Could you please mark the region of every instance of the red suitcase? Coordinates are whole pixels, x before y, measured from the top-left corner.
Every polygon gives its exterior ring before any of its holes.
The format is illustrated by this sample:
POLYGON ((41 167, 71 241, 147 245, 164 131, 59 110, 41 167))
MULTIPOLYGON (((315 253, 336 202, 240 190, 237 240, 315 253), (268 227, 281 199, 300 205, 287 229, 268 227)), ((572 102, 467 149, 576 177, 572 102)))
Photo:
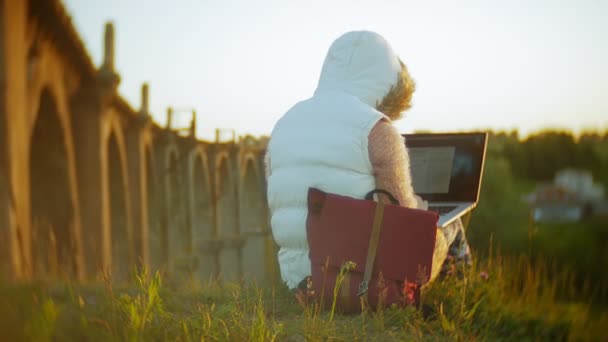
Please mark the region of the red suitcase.
POLYGON ((327 193, 317 189, 311 188, 308 193, 307 235, 309 244, 309 255, 312 267, 311 282, 312 292, 328 309, 336 299, 337 308, 344 313, 360 312, 364 303, 374 310, 379 306, 419 304, 420 286, 427 282, 430 277, 435 242, 437 213, 399 206, 393 196, 382 190, 371 191, 364 200, 327 193), (373 201, 373 194, 378 192, 388 194, 394 204, 384 204, 373 201), (342 273, 343 277, 336 288, 336 283, 339 278, 341 268, 351 261, 351 270, 342 273))

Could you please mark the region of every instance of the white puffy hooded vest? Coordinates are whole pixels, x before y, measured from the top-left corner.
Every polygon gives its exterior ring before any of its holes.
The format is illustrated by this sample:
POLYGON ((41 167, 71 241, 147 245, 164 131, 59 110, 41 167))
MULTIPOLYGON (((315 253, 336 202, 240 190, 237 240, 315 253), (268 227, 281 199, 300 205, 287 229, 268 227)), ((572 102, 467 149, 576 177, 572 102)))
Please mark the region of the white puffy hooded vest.
POLYGON ((401 67, 399 60, 387 42, 378 34, 366 31, 348 32, 337 39, 330 47, 323 66, 318 86, 312 98, 298 103, 287 112, 277 123, 272 132, 268 148, 270 163, 270 175, 268 179, 268 199, 272 217, 271 224, 274 238, 280 248, 278 258, 282 278, 291 289, 311 273, 305 224, 307 215, 307 193, 310 186, 329 192, 361 199, 376 186, 368 153, 368 135, 376 123, 385 116, 374 109, 400 77, 401 67))

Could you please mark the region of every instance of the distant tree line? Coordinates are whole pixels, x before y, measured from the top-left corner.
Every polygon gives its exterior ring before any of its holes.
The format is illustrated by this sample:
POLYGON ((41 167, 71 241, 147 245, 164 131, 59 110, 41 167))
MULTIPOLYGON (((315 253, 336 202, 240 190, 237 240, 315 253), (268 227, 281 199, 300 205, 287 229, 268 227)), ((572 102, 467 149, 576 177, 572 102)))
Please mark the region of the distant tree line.
POLYGON ((529 218, 529 208, 522 196, 531 192, 539 182, 549 182, 553 180, 556 172, 565 168, 574 168, 592 171, 594 182, 603 184, 608 194, 608 131, 601 133, 584 133, 577 137, 573 133, 553 130, 538 132, 522 139, 517 131, 505 132, 490 132, 486 162, 478 207, 473 212, 466 236, 477 255, 488 255, 492 245, 506 255, 528 254, 534 258, 549 259, 557 265, 557 270, 572 272, 576 275, 576 288, 583 288, 587 282, 598 291, 595 296, 601 305, 608 305, 608 276, 605 271, 608 266, 608 251, 605 247, 608 242, 608 231, 606 227, 606 218, 596 218, 575 223, 561 224, 532 224, 529 218))
POLYGON ((608 131, 603 133, 593 132, 582 133, 577 139, 571 132, 549 130, 539 132, 520 140, 517 131, 492 133, 490 140, 490 153, 501 155, 508 160, 515 177, 540 181, 548 181, 552 180, 556 172, 565 168, 572 168, 583 169, 591 171, 595 180, 608 184, 608 131))

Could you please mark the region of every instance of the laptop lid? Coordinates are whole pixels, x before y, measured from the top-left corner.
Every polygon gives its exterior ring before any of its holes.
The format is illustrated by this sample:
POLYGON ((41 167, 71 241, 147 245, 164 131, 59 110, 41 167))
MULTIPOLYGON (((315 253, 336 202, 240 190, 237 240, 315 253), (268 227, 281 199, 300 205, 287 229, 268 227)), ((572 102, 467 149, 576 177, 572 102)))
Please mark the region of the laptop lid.
POLYGON ((488 136, 487 132, 476 132, 474 133, 433 133, 407 134, 403 135, 410 159, 410 166, 414 192, 429 202, 478 202, 480 188, 485 159, 488 136))

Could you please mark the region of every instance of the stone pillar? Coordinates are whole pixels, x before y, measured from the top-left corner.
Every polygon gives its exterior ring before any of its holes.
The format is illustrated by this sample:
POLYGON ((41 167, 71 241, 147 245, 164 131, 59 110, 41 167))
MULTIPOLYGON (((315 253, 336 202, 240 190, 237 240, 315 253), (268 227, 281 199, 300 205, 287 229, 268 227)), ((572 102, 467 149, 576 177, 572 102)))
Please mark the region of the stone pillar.
MULTIPOLYGON (((16 279, 21 273, 21 258, 15 218, 15 214, 10 186, 7 173, 8 169, 4 159, 0 164, 0 279, 16 279)), ((0 158, 5 159, 6 145, 0 142, 0 148, 4 149, 0 153, 4 154, 0 158)), ((4 131, 0 131, 0 139, 4 139, 4 131)))
POLYGON ((154 155, 155 164, 153 165, 156 175, 154 180, 155 184, 156 204, 155 202, 157 224, 155 233, 150 232, 149 240, 150 248, 150 260, 154 270, 161 269, 166 271, 169 267, 169 230, 170 226, 169 219, 169 203, 166 180, 167 157, 169 141, 165 131, 160 133, 155 142, 154 155))
POLYGON ((242 252, 243 271, 246 279, 254 281, 259 285, 264 285, 270 283, 272 270, 272 263, 269 259, 268 250, 268 244, 269 232, 265 223, 265 212, 266 204, 262 192, 262 187, 259 169, 254 164, 250 158, 242 168, 240 178, 239 206, 241 229, 241 233, 245 240, 242 252))
POLYGON ((184 257, 184 253, 187 249, 184 245, 183 233, 184 229, 184 220, 186 212, 183 189, 187 187, 183 184, 186 180, 181 163, 180 153, 176 139, 176 135, 170 131, 166 130, 161 133, 160 139, 157 142, 157 153, 158 171, 157 182, 161 191, 162 202, 160 210, 160 229, 161 235, 160 242, 162 254, 161 258, 162 262, 170 274, 174 275, 178 275, 180 269, 188 268, 188 259, 184 257))
POLYGON ((149 123, 148 96, 148 83, 142 85, 140 116, 136 119, 131 121, 126 129, 127 159, 129 173, 128 177, 131 197, 131 207, 133 234, 134 261, 138 266, 145 265, 149 265, 149 222, 148 218, 149 212, 148 197, 148 176, 146 166, 147 161, 146 146, 143 138, 149 123))
POLYGON ((74 145, 75 147, 79 185, 79 194, 81 210, 81 220, 83 224, 83 243, 85 254, 87 277, 92 278, 99 276, 101 272, 109 269, 109 260, 105 260, 103 249, 105 236, 103 231, 102 186, 102 170, 108 165, 102 160, 101 131, 101 118, 103 110, 101 102, 94 90, 94 85, 89 85, 90 89, 82 89, 73 102, 71 108, 73 114, 74 145))
POLYGON ((170 107, 167 108, 166 126, 165 128, 167 129, 171 129, 172 123, 173 111, 174 110, 170 107))
POLYGON ((196 112, 194 109, 192 112, 192 117, 190 127, 190 137, 194 139, 196 139, 196 112))
POLYGON ((223 247, 222 241, 213 238, 211 239, 204 239, 194 238, 194 244, 195 256, 197 260, 197 266, 195 274, 196 279, 205 282, 216 278, 219 272, 219 267, 218 254, 223 247))
POLYGON ((221 147, 226 148, 229 152, 229 157, 216 164, 215 176, 216 180, 216 215, 218 231, 218 235, 222 243, 222 248, 219 254, 220 273, 226 281, 238 281, 242 275, 241 254, 244 240, 240 234, 239 230, 238 187, 238 163, 234 162, 233 145, 221 147))
POLYGON ((0 190, 0 227, 4 240, 2 248, 6 247, 9 258, 6 266, 11 278, 16 280, 30 278, 32 274, 31 249, 31 230, 29 176, 29 151, 30 143, 29 138, 27 108, 27 72, 26 68, 28 47, 26 38, 27 24, 27 1, 0 0, 0 120, 4 120, 4 131, 0 133, 4 142, 0 144, 4 150, 0 154, 4 160, 0 165, 4 169, 0 171, 1 183, 4 190, 0 190))
POLYGON ((141 93, 141 103, 140 114, 145 117, 149 117, 150 114, 149 109, 149 87, 147 83, 142 84, 141 93))
POLYGON ((145 128, 145 123, 139 120, 136 120, 129 125, 126 131, 127 158, 129 183, 131 198, 131 215, 133 234, 134 261, 137 266, 148 265, 147 244, 148 231, 147 190, 147 178, 145 172, 145 160, 146 156, 142 138, 142 132, 145 128))
POLYGON ((104 117, 104 112, 111 104, 116 94, 120 79, 119 75, 114 72, 114 31, 112 23, 106 23, 104 61, 95 78, 86 81, 71 102, 71 111, 73 118, 74 142, 76 154, 81 206, 81 212, 83 228, 83 245, 85 249, 85 253, 87 274, 89 278, 96 277, 102 272, 110 271, 112 253, 109 229, 112 221, 107 210, 104 210, 104 202, 108 202, 104 197, 107 192, 104 188, 104 177, 105 171, 109 166, 108 160, 103 158, 103 150, 102 124, 104 117))
POLYGON ((102 68, 108 71, 113 72, 115 71, 115 66, 114 59, 115 51, 114 28, 112 21, 105 24, 104 43, 104 56, 102 68))
POLYGON ((266 266, 268 281, 274 284, 280 282, 280 271, 278 261, 278 247, 273 236, 270 221, 270 211, 268 206, 267 191, 267 184, 265 176, 265 164, 264 159, 266 151, 265 148, 258 151, 257 162, 261 174, 259 174, 261 187, 261 200, 263 204, 263 213, 262 220, 263 226, 262 230, 266 233, 265 246, 265 254, 266 266))
POLYGON ((170 269, 177 278, 186 276, 190 277, 195 269, 194 259, 192 252, 193 248, 192 243, 192 223, 189 214, 190 206, 190 191, 188 178, 189 158, 191 147, 191 142, 182 140, 175 133, 170 132, 175 140, 175 149, 169 155, 168 161, 167 188, 170 220, 169 221, 169 251, 170 269))
POLYGON ((198 280, 205 281, 216 277, 218 272, 217 261, 217 254, 221 246, 215 236, 214 216, 214 212, 212 204, 212 186, 209 182, 209 172, 206 160, 205 150, 199 149, 192 152, 189 165, 189 210, 192 234, 193 255, 196 261, 196 269, 195 276, 198 280))

